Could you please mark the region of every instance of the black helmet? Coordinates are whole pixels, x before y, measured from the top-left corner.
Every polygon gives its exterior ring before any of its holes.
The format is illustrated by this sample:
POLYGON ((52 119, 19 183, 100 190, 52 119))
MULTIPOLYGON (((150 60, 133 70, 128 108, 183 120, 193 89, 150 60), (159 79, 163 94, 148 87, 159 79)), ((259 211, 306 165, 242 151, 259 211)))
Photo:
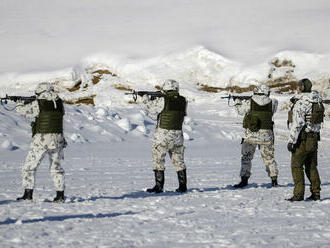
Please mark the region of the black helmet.
POLYGON ((303 92, 311 92, 312 84, 312 83, 309 79, 305 78, 298 81, 298 88, 303 92))

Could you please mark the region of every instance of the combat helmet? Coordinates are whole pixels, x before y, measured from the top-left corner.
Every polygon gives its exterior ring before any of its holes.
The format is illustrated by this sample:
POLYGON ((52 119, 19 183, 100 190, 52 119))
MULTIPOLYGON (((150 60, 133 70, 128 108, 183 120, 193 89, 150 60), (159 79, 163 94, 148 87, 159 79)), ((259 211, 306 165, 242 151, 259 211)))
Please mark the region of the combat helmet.
POLYGON ((172 79, 168 79, 164 81, 163 87, 162 87, 164 91, 171 91, 171 90, 175 91, 179 91, 179 83, 176 81, 172 79))
POLYGON ((269 86, 268 86, 264 84, 260 85, 259 85, 255 87, 253 91, 255 95, 256 94, 257 94, 269 96, 270 94, 270 90, 269 86))
POLYGON ((54 92, 54 88, 53 85, 49 84, 51 83, 45 82, 41 82, 43 83, 39 83, 35 90, 35 94, 37 95, 41 95, 42 93, 49 92, 54 92))

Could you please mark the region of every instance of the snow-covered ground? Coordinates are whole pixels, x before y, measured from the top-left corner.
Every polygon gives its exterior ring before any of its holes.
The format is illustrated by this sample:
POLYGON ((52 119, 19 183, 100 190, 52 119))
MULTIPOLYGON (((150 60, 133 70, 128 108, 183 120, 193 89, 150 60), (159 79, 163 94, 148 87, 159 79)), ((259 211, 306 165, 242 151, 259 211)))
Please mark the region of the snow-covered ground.
MULTIPOLYGON (((329 218, 330 191, 328 163, 329 159, 329 120, 326 121, 319 150, 319 169, 322 181, 322 201, 290 203, 283 199, 292 195, 293 187, 290 168, 290 155, 286 150, 285 137, 287 133, 285 126, 286 113, 282 111, 275 116, 276 128, 276 157, 280 171, 279 188, 271 188, 270 183, 261 160, 260 154, 256 153, 253 165, 253 175, 247 188, 236 191, 231 185, 239 181, 241 119, 226 105, 226 101, 220 100, 215 104, 202 105, 191 103, 189 109, 189 117, 184 126, 189 190, 187 194, 178 194, 174 192, 177 185, 177 177, 170 163, 167 163, 165 193, 156 195, 146 193, 145 189, 154 184, 151 156, 151 137, 154 127, 154 122, 142 113, 136 105, 130 109, 95 108, 86 106, 66 106, 65 132, 69 145, 66 151, 64 165, 67 175, 66 203, 62 204, 54 204, 50 202, 55 195, 48 169, 47 159, 41 165, 37 175, 37 184, 34 202, 17 202, 13 199, 22 193, 20 173, 20 168, 27 152, 30 137, 28 123, 15 115, 1 110, 1 143, 0 218, 0 242, 2 247, 178 247, 328 247, 330 240, 329 218)), ((278 96, 281 106, 287 98, 278 96)), ((307 186, 305 195, 309 194, 307 186)))
MULTIPOLYGON (((65 136, 69 144, 65 151, 66 193, 67 198, 64 204, 53 204, 54 191, 48 169, 47 157, 38 170, 34 202, 16 202, 15 198, 22 194, 20 169, 28 150, 31 137, 29 122, 0 106, 0 247, 204 247, 330 247, 330 173, 328 169, 330 141, 330 122, 327 116, 323 128, 319 151, 319 170, 322 182, 321 201, 290 203, 283 199, 292 195, 293 188, 290 166, 290 155, 286 149, 287 132, 286 125, 288 95, 272 93, 279 101, 279 112, 275 114, 276 156, 280 171, 278 188, 271 188, 260 154, 256 152, 249 187, 236 191, 231 185, 239 182, 241 119, 222 97, 228 92, 210 93, 198 90, 203 85, 218 87, 236 86, 245 87, 258 80, 263 81, 284 77, 288 81, 308 77, 312 79, 316 88, 329 98, 330 60, 330 3, 326 0, 311 1, 305 0, 234 1, 214 0, 151 1, 61 0, 52 1, 32 0, 28 1, 2 0, 0 4, 0 95, 32 95, 38 82, 47 81, 54 83, 62 98, 69 101, 93 96, 95 105, 66 105, 65 136), (154 185, 151 156, 151 140, 156 122, 146 115, 120 87, 141 90, 155 90, 167 77, 180 81, 181 93, 188 98, 188 115, 183 126, 185 141, 189 193, 176 194, 177 178, 171 164, 167 161, 165 193, 155 195, 146 193, 144 189, 154 185), (107 70, 117 75, 104 74, 96 85, 92 83, 93 71, 107 70), (80 83, 80 89, 72 92, 65 90, 80 83), (278 68, 276 58, 283 64, 278 68)), ((310 194, 306 185, 306 197, 310 194)))

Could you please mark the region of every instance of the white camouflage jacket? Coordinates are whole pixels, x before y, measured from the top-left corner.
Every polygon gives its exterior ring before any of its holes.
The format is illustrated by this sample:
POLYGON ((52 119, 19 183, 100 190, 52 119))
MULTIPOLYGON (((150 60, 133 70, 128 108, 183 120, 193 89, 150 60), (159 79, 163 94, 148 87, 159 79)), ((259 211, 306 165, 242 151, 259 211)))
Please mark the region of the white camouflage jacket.
POLYGON ((322 102, 322 99, 317 91, 313 91, 310 93, 302 93, 295 96, 298 99, 293 109, 292 122, 289 127, 290 132, 289 137, 288 143, 291 143, 296 144, 300 133, 303 129, 305 126, 305 131, 308 132, 319 132, 321 128, 321 124, 312 124, 308 121, 306 120, 306 116, 311 115, 312 111, 312 104, 314 103, 318 103, 322 102))
MULTIPOLYGON (((66 146, 66 142, 64 138, 63 134, 53 133, 48 133, 44 134, 38 133, 33 136, 32 140, 32 144, 38 143, 38 144, 47 149, 54 149, 63 148, 66 146)), ((37 100, 27 104, 23 105, 23 102, 19 101, 17 102, 16 111, 23 116, 33 122, 39 114, 40 112, 38 102, 37 100)), ((58 95, 56 93, 52 92, 45 92, 36 98, 39 99, 43 99, 51 101, 53 101, 56 106, 56 100, 58 99, 58 95)))
MULTIPOLYGON (((267 130, 261 129, 257 132, 253 132, 248 129, 244 129, 244 133, 243 133, 242 137, 244 141, 252 144, 268 144, 274 142, 274 134, 272 130, 267 130)), ((278 102, 276 99, 272 99, 269 97, 265 95, 253 95, 252 98, 257 104, 263 106, 268 104, 272 101, 272 107, 273 115, 277 110, 278 102)), ((244 100, 236 99, 235 102, 235 107, 239 115, 243 115, 247 114, 250 110, 251 102, 251 100, 244 100)))

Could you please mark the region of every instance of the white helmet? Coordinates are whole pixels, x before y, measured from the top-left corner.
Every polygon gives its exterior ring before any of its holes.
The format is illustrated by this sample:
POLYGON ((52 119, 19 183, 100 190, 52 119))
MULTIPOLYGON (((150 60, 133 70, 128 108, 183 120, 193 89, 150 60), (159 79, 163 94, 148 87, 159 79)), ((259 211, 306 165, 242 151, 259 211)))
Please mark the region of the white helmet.
POLYGON ((178 91, 179 89, 179 83, 177 81, 170 79, 166 80, 165 80, 162 88, 163 88, 164 91, 168 91, 173 90, 178 91))
POLYGON ((270 88, 267 85, 263 84, 262 85, 256 86, 253 91, 255 95, 256 94, 261 94, 269 96, 270 92, 270 88))
POLYGON ((43 83, 39 83, 35 90, 35 94, 38 95, 39 95, 45 92, 54 92, 54 88, 53 85, 49 84, 51 83, 45 82, 41 82, 43 83))

